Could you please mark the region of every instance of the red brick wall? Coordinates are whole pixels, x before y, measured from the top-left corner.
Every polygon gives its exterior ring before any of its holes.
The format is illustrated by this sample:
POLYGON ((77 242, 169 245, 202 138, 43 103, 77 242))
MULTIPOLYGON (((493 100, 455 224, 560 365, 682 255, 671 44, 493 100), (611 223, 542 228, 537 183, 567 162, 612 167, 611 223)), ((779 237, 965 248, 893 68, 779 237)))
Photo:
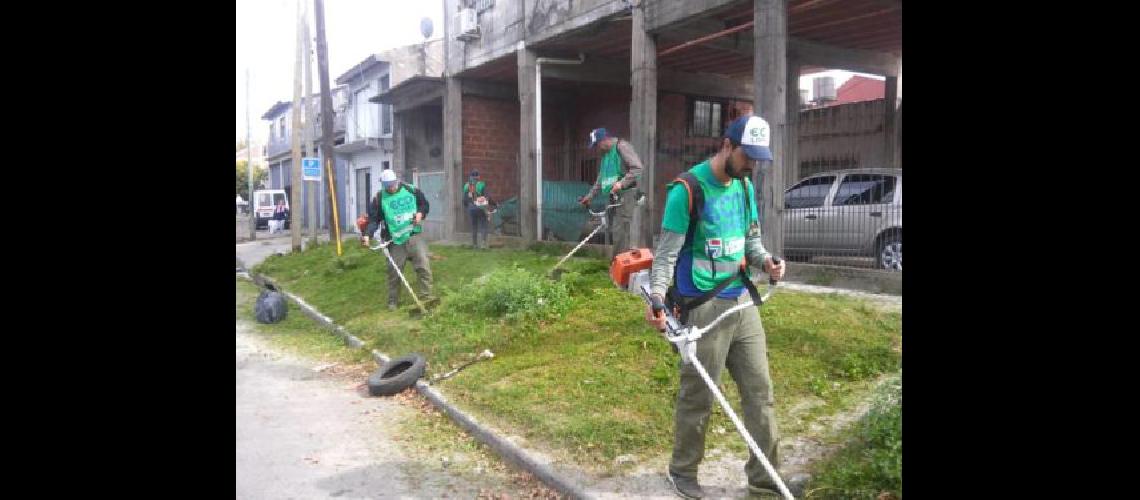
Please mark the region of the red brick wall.
POLYGON ((478 170, 494 200, 502 201, 519 194, 519 178, 516 160, 519 148, 519 106, 517 101, 498 100, 472 95, 464 95, 462 101, 462 149, 464 182, 470 170, 478 170))
MULTIPOLYGON (((658 126, 656 168, 658 181, 655 186, 658 202, 663 207, 666 185, 682 172, 712 156, 721 143, 720 138, 692 137, 688 136, 689 102, 688 96, 676 93, 658 92, 658 126)), ((726 109, 722 118, 722 129, 738 117, 752 112, 751 102, 728 100, 726 109)))
MULTIPOLYGON (((582 85, 577 90, 577 98, 562 104, 547 103, 543 108, 543 179, 548 180, 581 180, 584 175, 591 183, 596 175, 596 152, 585 149, 588 132, 597 127, 605 127, 611 135, 629 139, 630 88, 590 85, 582 85), (570 175, 565 177, 562 171, 567 159, 569 149, 570 175), (564 129, 568 120, 570 129, 570 143, 566 145, 564 129)), ((519 194, 519 177, 517 157, 519 146, 519 106, 517 101, 493 99, 466 94, 463 99, 462 133, 464 178, 471 169, 478 169, 495 199, 501 201, 519 194)), ((718 138, 688 137, 688 97, 682 94, 658 92, 658 102, 656 168, 656 198, 663 203, 666 184, 680 173, 712 155, 720 143, 718 138)), ((752 110, 750 101, 729 101, 722 120, 725 127, 733 119, 752 110)), ((643 159, 650 153, 638 150, 643 159)), ((465 220, 458 227, 468 227, 465 220)))

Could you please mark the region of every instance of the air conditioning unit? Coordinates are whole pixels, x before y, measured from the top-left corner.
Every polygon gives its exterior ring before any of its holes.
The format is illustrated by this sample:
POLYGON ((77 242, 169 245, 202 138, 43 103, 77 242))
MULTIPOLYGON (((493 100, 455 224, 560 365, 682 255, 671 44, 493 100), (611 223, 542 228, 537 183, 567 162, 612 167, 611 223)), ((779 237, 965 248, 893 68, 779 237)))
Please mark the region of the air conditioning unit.
POLYGON ((478 38, 480 37, 477 20, 477 11, 473 8, 464 8, 459 11, 457 22, 458 32, 457 39, 465 41, 478 38))

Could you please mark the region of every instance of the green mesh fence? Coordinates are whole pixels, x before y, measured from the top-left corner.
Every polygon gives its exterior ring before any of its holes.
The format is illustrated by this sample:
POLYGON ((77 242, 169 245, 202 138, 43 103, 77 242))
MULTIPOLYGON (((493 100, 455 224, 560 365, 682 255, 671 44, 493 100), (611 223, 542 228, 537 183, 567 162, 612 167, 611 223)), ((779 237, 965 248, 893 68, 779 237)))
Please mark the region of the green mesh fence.
MULTIPOLYGON (((562 241, 577 241, 584 237, 592 228, 587 210, 577 203, 577 199, 589 192, 590 184, 578 181, 543 181, 543 229, 552 237, 562 241)), ((519 216, 519 206, 517 196, 499 203, 492 222, 496 229, 502 230, 504 234, 518 234, 519 216)), ((606 197, 599 194, 594 197, 591 203, 591 210, 600 211, 605 206, 606 197)))

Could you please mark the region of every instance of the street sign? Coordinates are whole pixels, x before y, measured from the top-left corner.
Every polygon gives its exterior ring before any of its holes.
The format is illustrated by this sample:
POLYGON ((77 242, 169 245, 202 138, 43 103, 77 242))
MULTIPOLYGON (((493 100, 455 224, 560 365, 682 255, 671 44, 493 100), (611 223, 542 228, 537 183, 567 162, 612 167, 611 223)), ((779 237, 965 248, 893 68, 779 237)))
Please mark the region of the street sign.
POLYGON ((302 161, 303 181, 320 181, 321 177, 320 158, 303 158, 302 161))

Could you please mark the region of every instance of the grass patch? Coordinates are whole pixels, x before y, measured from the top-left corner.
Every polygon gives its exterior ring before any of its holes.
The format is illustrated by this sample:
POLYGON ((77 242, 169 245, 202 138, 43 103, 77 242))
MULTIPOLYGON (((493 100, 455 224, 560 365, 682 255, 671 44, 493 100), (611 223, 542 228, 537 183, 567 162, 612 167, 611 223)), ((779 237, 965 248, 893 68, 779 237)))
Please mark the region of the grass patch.
POLYGON ((902 409, 901 381, 897 379, 887 384, 866 416, 846 434, 850 440, 849 445, 817 466, 817 472, 808 488, 806 498, 819 499, 902 499, 902 480, 901 476, 902 456, 901 413, 902 409))
POLYGON ((278 323, 270 325, 257 323, 253 316, 254 305, 260 290, 251 282, 241 279, 236 279, 236 316, 252 323, 256 332, 260 333, 274 345, 288 352, 321 361, 348 364, 355 364, 371 362, 371 354, 362 350, 347 348, 342 339, 303 314, 294 304, 290 303, 288 313, 285 319, 278 323))
MULTIPOLYGON (((429 374, 444 373, 484 349, 492 349, 496 358, 473 365, 442 385, 449 397, 490 424, 553 446, 584 464, 609 463, 618 455, 648 456, 670 449, 679 357, 644 321, 642 299, 616 289, 608 280, 606 260, 576 256, 563 266, 567 271, 556 285, 544 279, 562 253, 518 250, 479 251, 452 246, 432 246, 432 269, 442 302, 438 310, 422 320, 412 321, 404 312, 387 312, 384 257, 380 254, 349 245, 341 259, 325 244, 301 253, 269 258, 254 270, 266 273, 347 328, 370 346, 394 356, 419 351, 429 358, 429 374)), ((782 291, 778 293, 760 310, 768 341, 770 364, 782 434, 791 435, 802 429, 785 425, 790 406, 809 397, 824 401, 796 420, 798 427, 846 405, 856 391, 881 374, 900 369, 901 315, 883 312, 854 297, 782 291)), ((746 449, 727 418, 715 404, 707 447, 746 449)), ((727 374, 722 378, 726 395, 736 406, 737 390, 727 374)), ((402 304, 411 303, 404 290, 402 304)))
POLYGON ((833 285, 839 276, 833 271, 823 268, 812 270, 811 271, 805 282, 810 285, 823 286, 828 286, 833 285))

